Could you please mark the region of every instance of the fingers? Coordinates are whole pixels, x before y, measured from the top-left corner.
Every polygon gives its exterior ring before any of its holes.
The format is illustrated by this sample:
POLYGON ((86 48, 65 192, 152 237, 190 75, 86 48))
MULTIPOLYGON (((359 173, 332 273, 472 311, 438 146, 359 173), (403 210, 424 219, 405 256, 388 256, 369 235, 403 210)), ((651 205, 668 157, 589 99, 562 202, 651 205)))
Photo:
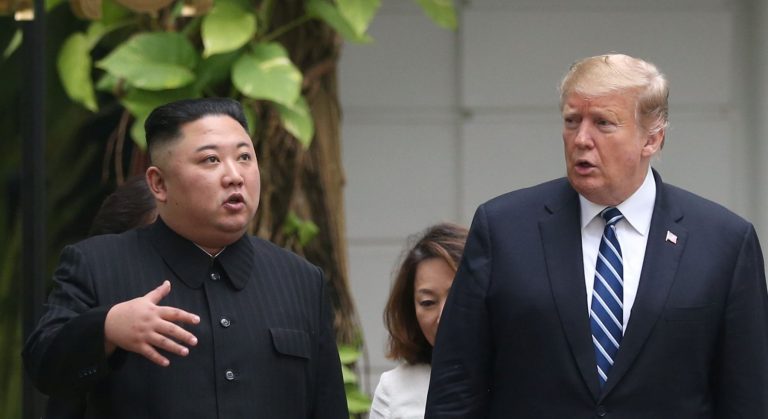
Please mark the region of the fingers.
POLYGON ((145 297, 149 299, 153 304, 158 304, 163 298, 169 294, 171 289, 171 285, 169 281, 165 280, 161 285, 156 288, 145 295, 145 297))
POLYGON ((143 344, 136 353, 138 353, 159 366, 166 367, 170 365, 170 361, 165 357, 160 354, 153 346, 148 344, 143 344))
POLYGON ((157 351, 167 351, 167 353, 185 356, 190 352, 187 346, 195 346, 198 342, 197 338, 191 333, 183 328, 183 324, 195 325, 200 322, 199 316, 174 307, 160 306, 157 303, 168 295, 171 289, 171 283, 165 280, 162 284, 142 297, 117 304, 108 311, 105 321, 105 353, 111 354, 116 346, 126 350, 140 354, 159 366, 169 366, 170 360, 157 351))
MULTIPOLYGON (((174 323, 167 321, 156 329, 157 334, 166 338, 170 338, 176 341, 185 343, 191 346, 197 345, 198 341, 194 335, 188 331, 174 323)), ((176 350, 171 352, 178 353, 176 350)), ((186 356, 186 353, 182 354, 186 356)))
POLYGON ((160 317, 165 320, 172 322, 178 322, 196 325, 200 322, 199 316, 177 308, 168 306, 159 306, 158 309, 160 317))

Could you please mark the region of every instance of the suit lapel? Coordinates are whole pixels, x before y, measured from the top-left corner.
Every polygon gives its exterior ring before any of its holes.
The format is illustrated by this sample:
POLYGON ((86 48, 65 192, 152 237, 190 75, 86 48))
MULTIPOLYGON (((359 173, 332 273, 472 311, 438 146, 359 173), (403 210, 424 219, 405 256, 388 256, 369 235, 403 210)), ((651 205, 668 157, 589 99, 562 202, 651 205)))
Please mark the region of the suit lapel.
POLYGON ((627 372, 642 348, 664 307, 676 274, 680 258, 686 245, 687 230, 678 223, 683 216, 681 211, 666 199, 665 188, 658 174, 654 171, 657 188, 656 198, 637 295, 626 331, 604 389, 603 396, 611 391, 627 372), (676 243, 666 239, 668 231, 676 236, 676 243))
POLYGON ((569 187, 560 196, 561 200, 552 202, 545 207, 551 215, 542 219, 539 223, 550 284, 560 319, 573 356, 584 380, 595 400, 599 398, 600 391, 595 362, 595 358, 587 312, 585 283, 583 277, 583 259, 581 249, 580 206, 577 193, 569 187))

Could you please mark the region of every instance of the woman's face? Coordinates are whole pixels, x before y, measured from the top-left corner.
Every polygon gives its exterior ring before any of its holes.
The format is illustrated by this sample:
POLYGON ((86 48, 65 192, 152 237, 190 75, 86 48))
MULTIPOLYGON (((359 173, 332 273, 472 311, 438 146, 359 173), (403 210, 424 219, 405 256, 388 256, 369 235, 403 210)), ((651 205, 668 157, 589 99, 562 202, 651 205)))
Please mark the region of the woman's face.
POLYGON ((442 258, 430 258, 419 263, 417 267, 414 284, 414 300, 416 316, 421 329, 428 342, 433 346, 442 310, 452 284, 455 273, 447 263, 442 258))

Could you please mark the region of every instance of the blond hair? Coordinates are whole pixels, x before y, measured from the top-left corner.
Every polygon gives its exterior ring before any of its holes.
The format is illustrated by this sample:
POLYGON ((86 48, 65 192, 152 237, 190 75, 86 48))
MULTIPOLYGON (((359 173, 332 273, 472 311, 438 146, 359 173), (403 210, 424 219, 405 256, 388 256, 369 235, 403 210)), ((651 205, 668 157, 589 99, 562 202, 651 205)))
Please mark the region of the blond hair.
POLYGON ((654 64, 640 59, 621 54, 607 54, 586 58, 578 61, 573 64, 562 80, 560 86, 560 106, 561 112, 568 96, 574 93, 581 95, 596 97, 617 92, 634 92, 636 100, 636 121, 647 130, 650 135, 665 129, 668 125, 668 99, 669 91, 668 82, 665 77, 654 64))

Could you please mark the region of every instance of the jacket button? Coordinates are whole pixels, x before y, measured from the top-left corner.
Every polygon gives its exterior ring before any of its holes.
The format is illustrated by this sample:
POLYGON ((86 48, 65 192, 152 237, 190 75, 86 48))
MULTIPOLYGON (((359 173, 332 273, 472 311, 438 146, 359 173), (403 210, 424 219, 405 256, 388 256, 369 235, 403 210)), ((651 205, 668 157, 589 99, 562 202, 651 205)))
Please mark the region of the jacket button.
POLYGON ((228 369, 228 370, 225 371, 225 376, 226 380, 231 381, 232 381, 235 379, 235 375, 233 371, 228 369))
POLYGON ((220 323, 221 326, 225 328, 228 328, 231 324, 230 320, 224 317, 225 318, 221 318, 220 323))
POLYGON ((210 279, 214 281, 216 281, 220 279, 220 277, 219 273, 214 271, 210 273, 210 279))
POLYGON ((598 417, 602 417, 601 418, 606 416, 608 412, 604 406, 601 405, 597 407, 596 413, 598 417))

